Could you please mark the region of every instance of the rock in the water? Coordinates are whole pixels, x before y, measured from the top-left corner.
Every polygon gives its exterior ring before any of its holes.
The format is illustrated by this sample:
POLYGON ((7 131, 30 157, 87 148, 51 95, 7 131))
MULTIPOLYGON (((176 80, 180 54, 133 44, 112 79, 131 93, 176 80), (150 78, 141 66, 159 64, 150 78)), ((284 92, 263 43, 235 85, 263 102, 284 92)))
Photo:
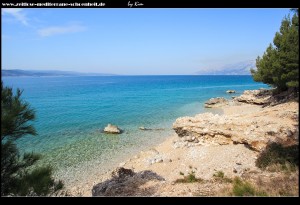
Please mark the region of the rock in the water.
POLYGON ((152 131, 164 130, 164 128, 147 128, 142 126, 138 128, 141 130, 145 130, 144 131, 148 130, 149 132, 149 130, 152 131))
POLYGON ((212 98, 209 100, 205 102, 205 108, 209 108, 218 107, 222 106, 228 103, 228 99, 227 101, 226 99, 221 97, 216 97, 218 98, 212 98))
POLYGON ((227 90, 226 93, 230 93, 229 94, 237 92, 234 90, 227 90))
POLYGON ((140 130, 147 130, 147 128, 146 128, 142 126, 143 127, 139 127, 140 130))
POLYGON ((114 134, 119 134, 123 131, 115 125, 109 124, 104 128, 104 132, 114 134))

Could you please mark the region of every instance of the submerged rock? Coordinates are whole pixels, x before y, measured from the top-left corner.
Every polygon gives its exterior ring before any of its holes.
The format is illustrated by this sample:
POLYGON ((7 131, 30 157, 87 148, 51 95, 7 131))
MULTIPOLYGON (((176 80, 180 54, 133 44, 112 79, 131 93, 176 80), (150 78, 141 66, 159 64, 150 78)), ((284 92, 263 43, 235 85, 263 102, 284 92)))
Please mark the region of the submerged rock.
POLYGON ((227 90, 226 93, 230 93, 229 94, 237 92, 234 90, 227 90))
POLYGON ((115 125, 109 124, 104 128, 104 132, 106 133, 117 134, 121 134, 122 130, 115 125))
POLYGON ((150 130, 142 126, 138 128, 141 130, 150 130))
POLYGON ((153 131, 158 130, 165 130, 162 128, 146 128, 142 126, 138 128, 141 130, 145 130, 143 131, 150 130, 155 130, 153 131))

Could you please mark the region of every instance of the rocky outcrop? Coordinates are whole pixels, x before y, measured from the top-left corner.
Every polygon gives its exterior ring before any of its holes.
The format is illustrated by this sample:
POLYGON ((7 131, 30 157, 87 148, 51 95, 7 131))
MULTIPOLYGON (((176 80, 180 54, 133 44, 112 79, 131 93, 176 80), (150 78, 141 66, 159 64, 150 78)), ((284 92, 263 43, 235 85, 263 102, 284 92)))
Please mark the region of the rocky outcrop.
POLYGON ((231 94, 237 92, 234 90, 227 90, 226 93, 231 94))
POLYGON ((104 132, 106 133, 115 134, 121 134, 122 132, 122 130, 115 125, 109 124, 104 128, 104 132))
POLYGON ((113 171, 111 175, 112 178, 96 185, 92 188, 92 196, 139 196, 139 195, 143 196, 147 196, 147 195, 151 196, 155 190, 155 186, 157 182, 164 181, 165 179, 153 172, 148 170, 143 171, 136 173, 132 170, 121 167, 113 171), (144 189, 141 190, 140 187, 150 181, 154 184, 153 188, 149 189, 148 191, 144 189))
POLYGON ((250 104, 263 105, 269 102, 271 97, 271 90, 261 89, 257 90, 248 90, 244 91, 244 93, 240 96, 234 98, 234 101, 239 102, 246 103, 250 104))
POLYGON ((227 101, 226 99, 221 97, 216 97, 218 98, 212 98, 209 100, 205 102, 205 108, 209 108, 220 107, 226 105, 228 103, 228 99, 227 101))
POLYGON ((258 90, 246 90, 241 96, 235 97, 233 98, 233 102, 243 103, 259 105, 268 106, 273 106, 295 100, 295 101, 299 101, 299 97, 297 96, 296 92, 294 92, 292 88, 286 91, 282 92, 278 94, 273 94, 274 90, 272 89, 264 89, 262 88, 258 90))
POLYGON ((251 113, 236 115, 221 115, 209 113, 198 114, 194 117, 183 117, 179 118, 174 122, 173 127, 179 137, 183 137, 191 139, 186 141, 192 142, 194 141, 200 144, 206 143, 223 145, 228 144, 244 144, 253 150, 260 151, 264 149, 270 141, 271 142, 292 143, 297 141, 299 134, 297 117, 298 115, 297 103, 290 103, 289 106, 282 104, 276 106, 264 108, 264 110, 251 113))

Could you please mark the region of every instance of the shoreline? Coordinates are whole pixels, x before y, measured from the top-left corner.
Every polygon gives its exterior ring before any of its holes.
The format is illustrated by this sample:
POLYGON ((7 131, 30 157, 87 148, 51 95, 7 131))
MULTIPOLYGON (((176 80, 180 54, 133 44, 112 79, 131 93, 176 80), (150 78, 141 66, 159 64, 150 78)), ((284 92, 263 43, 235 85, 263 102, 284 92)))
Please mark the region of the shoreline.
MULTIPOLYGON (((91 188, 97 182, 103 180, 103 176, 108 173, 111 173, 117 167, 129 159, 133 159, 137 155, 144 151, 155 147, 159 144, 162 143, 175 134, 176 134, 172 127, 173 119, 168 127, 168 128, 159 129, 155 129, 156 126, 158 128, 166 126, 158 126, 162 124, 158 124, 152 129, 146 130, 142 130, 137 127, 136 128, 143 136, 143 137, 147 136, 148 139, 142 144, 139 145, 142 147, 130 147, 124 148, 120 150, 114 151, 107 155, 107 152, 104 156, 95 157, 95 159, 84 161, 77 164, 59 169, 58 167, 54 173, 54 177, 58 180, 63 180, 66 188, 71 195, 77 196, 81 196, 81 193, 85 193, 84 196, 90 196, 91 188)), ((221 114, 223 111, 219 108, 212 108, 211 111, 216 114, 221 114)), ((124 137, 123 135, 108 135, 107 137, 116 139, 124 137)), ((48 159, 49 158, 45 158, 46 163, 48 159)), ((207 111, 207 108, 202 109, 207 111)), ((72 146, 71 149, 75 149, 72 146)))
MULTIPOLYGON (((197 177, 206 180, 211 180, 213 176, 216 172, 221 171, 228 177, 241 176, 244 172, 255 173, 263 173, 255 165, 255 161, 259 153, 248 148, 243 144, 235 144, 231 143, 222 145, 215 143, 207 142, 203 141, 196 144, 186 142, 175 133, 174 133, 158 144, 146 150, 141 151, 137 154, 120 163, 119 166, 112 168, 115 170, 121 167, 126 169, 130 169, 136 173, 143 173, 147 170, 160 176, 163 180, 152 179, 140 184, 131 182, 128 187, 132 185, 135 189, 134 194, 128 190, 122 194, 126 196, 194 196, 198 195, 205 196, 214 196, 224 192, 228 185, 220 186, 214 183, 203 187, 193 184, 175 184, 174 181, 182 177, 179 173, 186 175, 193 171, 197 177)), ((75 196, 92 196, 92 189, 112 179, 111 170, 105 173, 95 176, 91 176, 83 182, 79 182, 76 186, 70 187, 66 187, 70 195, 75 196)), ((232 116, 237 118, 241 116, 245 116, 254 113, 259 114, 266 110, 260 105, 256 105, 244 103, 229 103, 215 109, 221 116, 232 116)), ((294 103, 286 103, 292 110, 299 106, 294 103)), ((273 116, 277 109, 275 108, 268 113, 273 116)), ((213 107, 211 111, 214 111, 213 107)))

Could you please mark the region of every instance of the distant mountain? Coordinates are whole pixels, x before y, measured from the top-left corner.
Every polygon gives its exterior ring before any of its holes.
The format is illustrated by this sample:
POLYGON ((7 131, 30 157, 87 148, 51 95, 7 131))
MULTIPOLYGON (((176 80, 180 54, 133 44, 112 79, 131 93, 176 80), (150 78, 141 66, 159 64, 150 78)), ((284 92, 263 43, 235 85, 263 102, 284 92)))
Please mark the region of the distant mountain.
POLYGON ((250 75, 250 69, 252 68, 256 69, 256 65, 255 60, 251 60, 247 61, 244 61, 232 64, 229 64, 217 67, 205 68, 200 71, 196 72, 196 74, 201 75, 250 75))
POLYGON ((95 73, 84 73, 69 71, 48 70, 24 70, 16 69, 14 70, 1 70, 2 77, 3 76, 16 76, 14 77, 23 76, 34 76, 38 77, 47 76, 111 76, 116 74, 95 73))

